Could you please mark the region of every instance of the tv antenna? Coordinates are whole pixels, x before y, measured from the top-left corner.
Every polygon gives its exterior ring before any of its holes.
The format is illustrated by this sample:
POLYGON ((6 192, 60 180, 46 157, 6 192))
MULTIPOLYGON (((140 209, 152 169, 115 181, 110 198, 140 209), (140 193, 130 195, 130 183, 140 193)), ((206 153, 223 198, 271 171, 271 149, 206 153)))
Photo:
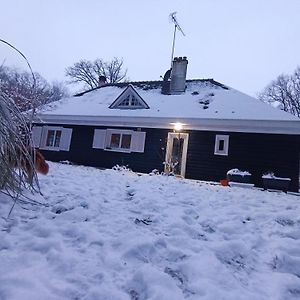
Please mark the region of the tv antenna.
POLYGON ((176 13, 178 12, 174 12, 169 15, 170 21, 174 23, 175 27, 174 28, 174 32, 172 48, 171 61, 171 67, 172 69, 172 65, 174 53, 175 43, 176 33, 177 29, 181 32, 184 37, 185 35, 185 34, 179 24, 176 18, 176 13))

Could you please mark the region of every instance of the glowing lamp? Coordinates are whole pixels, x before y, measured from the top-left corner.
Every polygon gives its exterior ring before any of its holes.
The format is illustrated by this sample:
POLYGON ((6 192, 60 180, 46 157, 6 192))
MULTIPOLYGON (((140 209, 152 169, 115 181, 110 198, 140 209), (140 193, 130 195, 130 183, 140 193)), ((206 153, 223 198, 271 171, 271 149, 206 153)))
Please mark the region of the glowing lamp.
POLYGON ((179 132, 183 129, 183 124, 179 122, 175 122, 177 123, 174 123, 174 131, 179 132))

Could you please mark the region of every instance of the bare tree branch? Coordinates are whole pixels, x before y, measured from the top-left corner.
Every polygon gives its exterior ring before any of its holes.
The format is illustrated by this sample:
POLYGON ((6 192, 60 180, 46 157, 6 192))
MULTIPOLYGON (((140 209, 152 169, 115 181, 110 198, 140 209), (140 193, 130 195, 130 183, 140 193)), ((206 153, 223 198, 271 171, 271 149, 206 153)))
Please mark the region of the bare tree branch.
POLYGON ((0 91, 10 96, 10 97, 18 107, 22 111, 33 109, 44 104, 52 102, 58 100, 63 97, 68 95, 67 91, 63 84, 57 82, 50 85, 39 73, 34 73, 35 83, 33 83, 33 78, 30 73, 7 67, 2 66, 0 69, 0 91), (33 89, 33 85, 35 86, 33 89))
POLYGON ((113 60, 106 62, 99 58, 92 62, 87 60, 82 60, 76 63, 72 66, 66 68, 66 76, 70 78, 70 83, 83 83, 89 89, 98 87, 101 81, 101 77, 105 77, 107 82, 110 83, 120 82, 126 78, 127 70, 123 70, 123 60, 115 57, 113 60))
POLYGON ((259 99, 263 101, 277 106, 279 105, 279 108, 296 116, 300 117, 300 67, 298 67, 292 75, 285 75, 283 74, 278 76, 276 80, 272 81, 259 95, 259 99))

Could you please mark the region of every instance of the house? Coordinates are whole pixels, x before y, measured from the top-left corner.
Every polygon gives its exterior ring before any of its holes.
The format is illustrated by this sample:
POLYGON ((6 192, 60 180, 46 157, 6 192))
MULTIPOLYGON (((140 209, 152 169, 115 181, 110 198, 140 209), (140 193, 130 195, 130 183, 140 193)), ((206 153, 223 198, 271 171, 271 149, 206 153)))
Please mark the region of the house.
POLYGON ((148 173, 155 169, 162 171, 172 171, 176 174, 186 178, 213 181, 218 181, 226 177, 226 173, 229 169, 236 168, 249 171, 252 175, 253 183, 258 186, 262 185, 261 175, 269 171, 273 172, 278 176, 291 178, 290 191, 299 191, 300 120, 292 115, 272 107, 256 99, 211 79, 186 80, 187 65, 189 61, 185 58, 174 58, 172 69, 167 72, 162 81, 127 82, 112 84, 104 84, 95 89, 46 105, 38 114, 33 132, 34 143, 36 147, 40 148, 48 160, 59 161, 67 160, 80 164, 97 167, 110 168, 117 164, 129 166, 133 171, 148 173))

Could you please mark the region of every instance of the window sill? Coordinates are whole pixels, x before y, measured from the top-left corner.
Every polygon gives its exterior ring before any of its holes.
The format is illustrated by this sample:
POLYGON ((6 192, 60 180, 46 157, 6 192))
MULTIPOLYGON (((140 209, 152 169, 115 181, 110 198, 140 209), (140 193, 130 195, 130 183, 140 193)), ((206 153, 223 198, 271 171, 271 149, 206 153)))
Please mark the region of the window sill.
POLYGON ((228 156, 228 153, 225 153, 215 152, 214 155, 227 156, 228 156))
POLYGON ((127 153, 131 153, 131 150, 129 149, 113 148, 104 148, 105 151, 118 152, 127 153))
POLYGON ((42 150, 52 151, 56 151, 56 152, 60 151, 60 148, 58 147, 48 147, 44 146, 46 147, 41 147, 42 150))

